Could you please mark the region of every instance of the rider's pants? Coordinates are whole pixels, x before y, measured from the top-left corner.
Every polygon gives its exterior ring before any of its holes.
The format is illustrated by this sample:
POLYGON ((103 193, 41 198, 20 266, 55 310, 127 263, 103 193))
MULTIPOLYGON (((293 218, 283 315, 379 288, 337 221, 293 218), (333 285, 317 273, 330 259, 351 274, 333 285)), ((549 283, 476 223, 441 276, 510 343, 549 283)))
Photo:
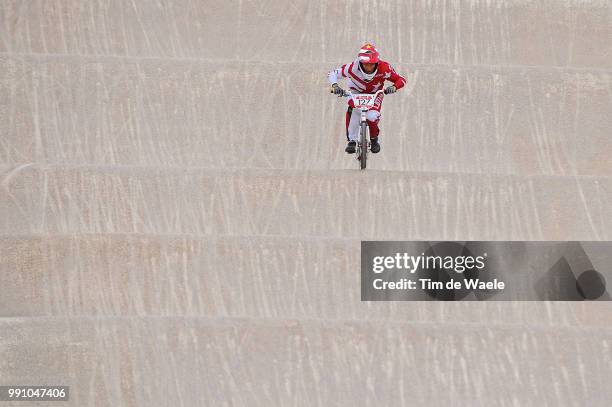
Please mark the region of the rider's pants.
MULTIPOLYGON (((359 138, 359 126, 361 111, 361 109, 352 108, 353 102, 350 98, 349 101, 349 107, 346 116, 346 131, 348 141, 357 141, 359 138)), ((366 118, 369 129, 370 139, 378 137, 379 131, 378 124, 381 116, 380 112, 382 105, 383 94, 381 94, 376 100, 374 105, 370 110, 366 112, 366 118)))

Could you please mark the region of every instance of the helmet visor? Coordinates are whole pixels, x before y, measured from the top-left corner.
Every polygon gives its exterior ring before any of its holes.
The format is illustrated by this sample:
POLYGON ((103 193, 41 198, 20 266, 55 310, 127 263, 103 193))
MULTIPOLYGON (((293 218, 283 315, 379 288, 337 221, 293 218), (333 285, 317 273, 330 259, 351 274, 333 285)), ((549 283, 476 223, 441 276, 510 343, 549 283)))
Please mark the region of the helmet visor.
POLYGON ((379 61, 379 57, 377 52, 369 51, 365 51, 367 52, 361 52, 358 54, 358 58, 360 62, 365 63, 376 63, 379 61))

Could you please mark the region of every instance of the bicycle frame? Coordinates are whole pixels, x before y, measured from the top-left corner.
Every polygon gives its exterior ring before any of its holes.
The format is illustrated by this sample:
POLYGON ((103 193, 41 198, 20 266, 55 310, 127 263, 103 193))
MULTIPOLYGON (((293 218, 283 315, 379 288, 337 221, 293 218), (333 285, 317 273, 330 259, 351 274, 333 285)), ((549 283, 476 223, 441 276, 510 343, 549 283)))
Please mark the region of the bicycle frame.
POLYGON ((356 159, 360 162, 360 169, 366 169, 367 153, 370 148, 370 143, 368 135, 367 117, 366 116, 367 112, 373 107, 380 94, 384 93, 383 89, 371 94, 363 94, 353 93, 349 91, 344 92, 343 96, 349 97, 353 100, 354 108, 360 109, 360 137, 357 143, 356 159))

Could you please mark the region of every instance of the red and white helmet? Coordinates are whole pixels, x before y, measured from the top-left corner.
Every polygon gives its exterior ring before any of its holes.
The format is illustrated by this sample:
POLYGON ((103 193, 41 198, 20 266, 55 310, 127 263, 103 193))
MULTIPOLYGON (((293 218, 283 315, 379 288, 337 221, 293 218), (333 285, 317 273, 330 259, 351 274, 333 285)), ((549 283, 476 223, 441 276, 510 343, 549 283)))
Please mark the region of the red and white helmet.
POLYGON ((367 43, 361 47, 358 56, 359 61, 363 63, 379 63, 379 54, 374 45, 367 43))
POLYGON ((375 75, 377 71, 378 65, 375 66, 373 72, 367 73, 363 67, 361 63, 371 63, 378 64, 379 60, 379 54, 375 47, 372 44, 366 43, 361 48, 359 52, 358 57, 359 64, 358 68, 361 73, 366 81, 371 81, 375 75))

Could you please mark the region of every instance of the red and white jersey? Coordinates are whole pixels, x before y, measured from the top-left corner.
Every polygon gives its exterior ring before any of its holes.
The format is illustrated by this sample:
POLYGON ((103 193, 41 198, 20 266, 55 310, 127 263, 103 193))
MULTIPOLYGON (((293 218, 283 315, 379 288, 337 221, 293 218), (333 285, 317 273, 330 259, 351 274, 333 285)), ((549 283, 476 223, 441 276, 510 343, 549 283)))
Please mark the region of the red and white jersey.
POLYGON ((392 82, 398 90, 406 84, 405 78, 398 74, 391 66, 388 62, 380 60, 375 74, 371 81, 367 81, 363 74, 359 68, 359 61, 356 60, 349 64, 345 64, 329 73, 328 78, 330 84, 337 83, 339 78, 343 77, 347 79, 347 86, 352 92, 367 93, 373 93, 383 88, 385 80, 392 82))

